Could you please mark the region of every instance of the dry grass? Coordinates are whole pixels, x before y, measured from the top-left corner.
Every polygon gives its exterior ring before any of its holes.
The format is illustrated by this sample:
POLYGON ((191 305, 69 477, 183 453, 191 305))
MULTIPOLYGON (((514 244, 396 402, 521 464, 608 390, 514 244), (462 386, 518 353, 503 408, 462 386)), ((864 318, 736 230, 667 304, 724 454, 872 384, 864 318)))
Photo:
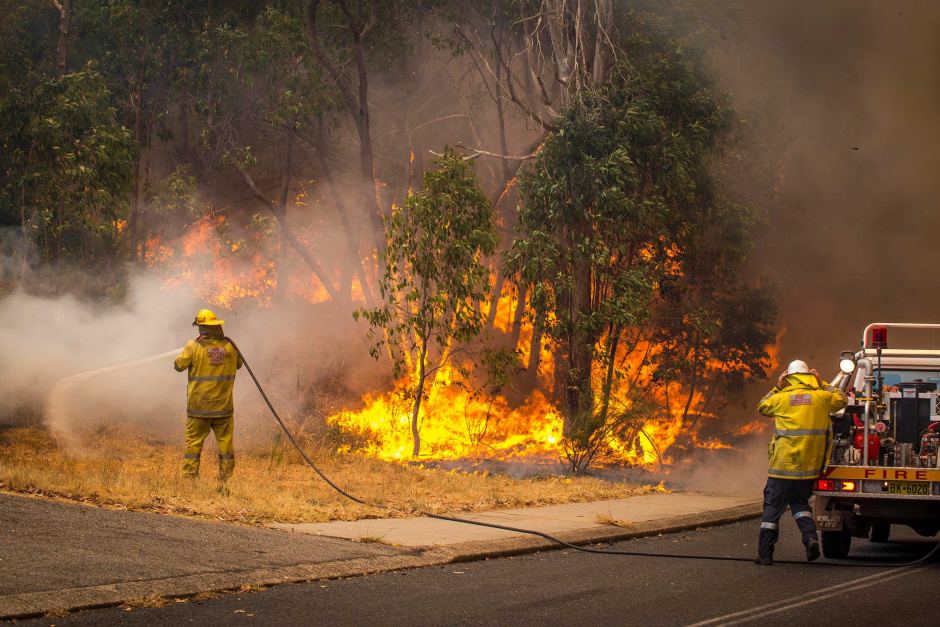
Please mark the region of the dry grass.
POLYGON ((309 522, 417 515, 422 512, 464 512, 616 498, 657 490, 652 486, 611 482, 595 478, 554 476, 522 479, 487 473, 450 471, 409 464, 385 462, 353 455, 330 455, 323 451, 312 451, 324 472, 347 490, 365 500, 393 507, 392 511, 355 504, 330 489, 292 452, 277 446, 258 451, 238 452, 236 471, 224 494, 218 490, 213 449, 204 450, 202 476, 196 483, 180 476, 182 446, 151 442, 112 430, 93 434, 94 445, 79 453, 64 449, 42 428, 33 427, 0 430, 0 489, 43 496, 64 498, 115 508, 177 514, 253 524, 273 522, 309 522))

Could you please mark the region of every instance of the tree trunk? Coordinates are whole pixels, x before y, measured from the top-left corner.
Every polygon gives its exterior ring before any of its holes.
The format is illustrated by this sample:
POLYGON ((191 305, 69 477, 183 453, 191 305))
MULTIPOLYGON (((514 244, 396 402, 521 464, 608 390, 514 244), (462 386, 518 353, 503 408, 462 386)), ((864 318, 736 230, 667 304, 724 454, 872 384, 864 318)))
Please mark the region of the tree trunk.
POLYGON ((142 94, 139 82, 138 87, 132 96, 134 111, 134 140, 138 150, 138 154, 134 164, 133 185, 127 228, 130 256, 132 263, 142 260, 139 249, 139 219, 141 196, 141 175, 143 154, 142 143, 142 94))
POLYGON ((376 298, 373 289, 365 274, 359 252, 358 237, 349 220, 349 214, 341 193, 337 187, 329 165, 320 148, 316 150, 318 160, 328 186, 333 197, 347 243, 349 251, 349 260, 350 268, 355 274, 360 284, 367 305, 372 305, 376 298))
POLYGON ((521 332, 523 317, 525 312, 527 296, 527 286, 524 284, 519 287, 513 315, 511 333, 512 340, 510 345, 517 347, 521 332))
POLYGON ((50 0, 51 4, 56 8, 59 13, 58 39, 56 53, 56 74, 59 78, 66 73, 67 67, 67 50, 68 38, 70 31, 70 0, 50 0))
MULTIPOLYGON (((494 96, 497 115, 498 131, 501 151, 503 155, 509 155, 507 139, 503 103, 502 74, 503 68, 502 63, 495 62, 495 85, 494 96)), ((503 159, 501 162, 504 180, 508 182, 512 178, 512 174, 508 160, 503 159)), ((492 36, 494 46, 498 47, 501 52, 497 53, 501 56, 502 30, 500 30, 500 37, 492 36)))
POLYGON ((374 158, 371 135, 368 96, 368 77, 365 63, 363 45, 359 37, 354 37, 358 77, 358 109, 355 113, 360 144, 360 162, 363 190, 367 202, 373 241, 377 251, 377 263, 373 282, 376 286, 384 271, 384 257, 386 246, 384 225, 382 217, 382 203, 374 169, 374 158))
POLYGON ((589 421, 593 416, 594 411, 593 376, 592 370, 593 358, 593 347, 582 334, 576 334, 573 344, 568 351, 564 381, 565 425, 566 432, 570 432, 576 421, 589 421))
MULTIPOLYGON (((152 159, 152 127, 150 123, 145 120, 143 128, 144 135, 143 156, 143 171, 141 177, 141 198, 146 199, 150 191, 150 182, 152 159)), ((148 214, 147 210, 149 206, 147 202, 141 201, 138 207, 138 238, 140 251, 139 257, 143 264, 146 260, 149 230, 148 214)))
POLYGON ((420 409, 423 398, 423 392, 427 375, 426 373, 427 339, 421 339, 421 347, 419 357, 419 368, 417 384, 411 419, 411 428, 413 439, 413 457, 417 458, 420 453, 420 434, 418 426, 418 421, 420 409))
POLYGON ((565 368, 563 386, 565 432, 570 433, 575 421, 587 421, 593 418, 594 408, 593 377, 592 369, 595 338, 584 326, 593 313, 592 293, 593 279, 591 260, 576 252, 575 247, 582 234, 589 232, 591 226, 584 217, 566 238, 573 258, 571 266, 571 294, 563 294, 559 301, 569 320, 570 328, 564 349, 565 355, 563 361, 565 368))
POLYGON ((698 356, 699 342, 696 340, 692 353, 692 371, 690 379, 688 395, 683 408, 682 423, 684 425, 689 413, 694 395, 697 388, 699 373, 699 367, 700 361, 698 356))
POLYGON ((620 329, 616 325, 610 332, 607 370, 602 391, 602 406, 600 416, 603 422, 606 422, 608 414, 613 380, 615 372, 616 354, 620 339, 620 329))
MULTIPOLYGON (((334 286, 328 275, 310 254, 304 245, 296 239, 286 220, 285 193, 282 186, 282 206, 280 207, 271 201, 257 185, 248 171, 240 165, 236 165, 236 169, 255 198, 264 205, 277 221, 284 239, 301 257, 326 290, 333 302, 343 302, 342 296, 334 286)), ((289 178, 291 145, 287 145, 288 161, 285 171, 289 178)))
MULTIPOLYGON (((541 345, 544 328, 544 317, 538 314, 533 322, 532 334, 529 344, 529 357, 526 372, 524 390, 526 394, 530 393, 536 386, 541 355, 541 345)), ((558 369, 556 362, 556 373, 558 369)))
POLYGON ((486 328, 493 329, 497 314, 498 306, 502 290, 505 283, 505 276, 501 267, 497 272, 495 283, 490 301, 490 307, 487 315, 486 328))
POLYGON ((611 32, 613 25, 613 0, 596 0, 596 26, 594 51, 592 57, 591 80, 593 86, 598 87, 606 83, 610 72, 612 51, 611 46, 611 32))
MULTIPOLYGON (((336 1, 346 18, 348 28, 353 40, 353 50, 356 64, 357 82, 355 87, 352 82, 330 58, 321 45, 317 28, 317 14, 321 0, 311 0, 307 7, 307 36, 318 62, 324 67, 339 90, 348 113, 353 119, 360 142, 360 166, 363 199, 369 207, 368 213, 376 246, 381 260, 385 249, 384 227, 381 214, 381 204, 374 169, 374 158, 371 135, 368 96, 368 75, 365 57, 364 40, 377 24, 374 4, 370 4, 370 14, 366 23, 358 23, 344 0, 336 1)), ((376 267, 376 275, 381 274, 376 267)))

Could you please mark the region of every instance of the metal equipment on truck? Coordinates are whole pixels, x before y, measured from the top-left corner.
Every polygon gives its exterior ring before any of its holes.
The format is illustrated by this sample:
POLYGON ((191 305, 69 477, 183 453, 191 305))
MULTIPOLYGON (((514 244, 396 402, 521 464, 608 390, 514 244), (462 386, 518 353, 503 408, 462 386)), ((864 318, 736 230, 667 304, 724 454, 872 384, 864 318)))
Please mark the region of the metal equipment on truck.
POLYGON ((872 323, 863 331, 861 351, 841 353, 840 373, 831 384, 847 393, 850 405, 832 416, 832 439, 828 465, 822 472, 815 487, 814 517, 821 532, 822 551, 827 558, 843 558, 849 553, 852 537, 868 537, 874 542, 887 542, 892 525, 907 525, 920 535, 933 536, 940 530, 940 395, 940 349, 901 349, 888 347, 888 329, 940 329, 940 324, 872 323))

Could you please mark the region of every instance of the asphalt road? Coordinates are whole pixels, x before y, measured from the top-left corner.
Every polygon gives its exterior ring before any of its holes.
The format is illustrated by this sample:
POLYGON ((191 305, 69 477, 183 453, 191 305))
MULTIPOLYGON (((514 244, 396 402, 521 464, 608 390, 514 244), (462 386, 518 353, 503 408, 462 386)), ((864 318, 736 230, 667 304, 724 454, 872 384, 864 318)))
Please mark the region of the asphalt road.
MULTIPOLYGON (((594 555, 568 550, 345 579, 275 587, 263 591, 222 595, 212 599, 174 603, 158 608, 117 608, 79 612, 64 618, 35 620, 29 624, 82 625, 229 624, 300 625, 334 624, 431 625, 601 625, 781 624, 814 624, 937 625, 935 590, 940 561, 919 567, 898 566, 926 554, 935 545, 902 528, 893 530, 892 543, 878 545, 855 539, 851 558, 878 561, 879 568, 860 568, 829 563, 758 566, 746 561, 733 562, 594 555)), ((753 556, 758 523, 754 521, 621 543, 616 548, 677 554, 753 556)), ((803 550, 791 519, 785 520, 776 559, 803 559, 803 550)))

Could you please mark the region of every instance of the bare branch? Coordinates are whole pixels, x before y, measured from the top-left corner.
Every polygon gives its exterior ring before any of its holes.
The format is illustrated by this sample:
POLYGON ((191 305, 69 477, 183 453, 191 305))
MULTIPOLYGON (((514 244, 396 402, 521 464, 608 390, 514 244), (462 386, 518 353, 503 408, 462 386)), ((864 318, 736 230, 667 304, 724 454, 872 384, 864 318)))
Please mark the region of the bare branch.
POLYGON ((413 132, 434 124, 452 119, 461 119, 471 117, 467 114, 460 113, 456 113, 442 116, 422 123, 412 127, 392 129, 376 136, 386 136, 404 132, 413 132))
POLYGON ((470 148, 460 143, 456 143, 455 146, 462 149, 472 151, 470 152, 475 153, 467 158, 474 158, 477 156, 485 156, 497 158, 509 161, 523 161, 533 159, 538 156, 538 150, 530 154, 524 155, 510 155, 500 154, 477 148, 470 148))
POLYGON ((251 175, 243 165, 234 162, 235 168, 254 197, 265 206, 268 210, 277 220, 284 238, 302 258, 324 287, 334 302, 341 302, 341 296, 330 280, 327 274, 302 243, 297 240, 286 221, 286 215, 258 186, 251 175))
MULTIPOLYGON (((505 81, 509 98, 514 103, 529 117, 543 128, 547 130, 554 130, 555 126, 549 122, 519 97, 515 89, 514 78, 511 65, 502 54, 501 50, 496 50, 497 61, 502 64, 506 75, 505 81)), ((469 47, 471 55, 480 72, 484 76, 483 69, 496 81, 497 75, 481 51, 483 47, 481 42, 474 43, 463 29, 459 25, 455 25, 457 33, 469 47)))

